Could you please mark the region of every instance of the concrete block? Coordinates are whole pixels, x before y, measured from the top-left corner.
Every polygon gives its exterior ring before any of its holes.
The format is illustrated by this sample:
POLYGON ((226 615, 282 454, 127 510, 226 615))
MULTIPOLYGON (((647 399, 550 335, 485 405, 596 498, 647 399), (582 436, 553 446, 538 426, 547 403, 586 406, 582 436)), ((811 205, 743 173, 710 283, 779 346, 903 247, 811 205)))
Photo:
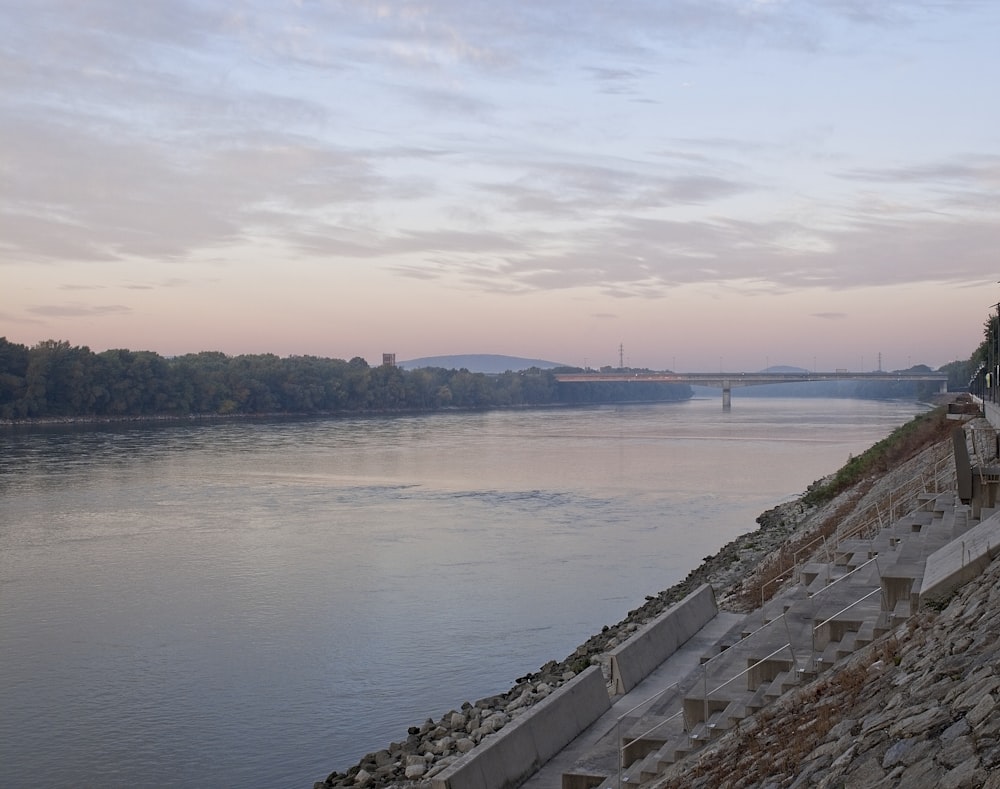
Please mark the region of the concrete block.
POLYGON ((432 779, 432 789, 506 789, 519 785, 612 707, 600 667, 591 666, 540 702, 432 779))
POLYGON ((712 586, 705 584, 666 611, 611 652, 612 692, 616 695, 626 693, 637 685, 717 614, 718 610, 712 586))
POLYGON ((919 600, 921 604, 945 597, 981 573, 1000 552, 1000 514, 994 514, 930 555, 927 560, 919 593, 919 600))

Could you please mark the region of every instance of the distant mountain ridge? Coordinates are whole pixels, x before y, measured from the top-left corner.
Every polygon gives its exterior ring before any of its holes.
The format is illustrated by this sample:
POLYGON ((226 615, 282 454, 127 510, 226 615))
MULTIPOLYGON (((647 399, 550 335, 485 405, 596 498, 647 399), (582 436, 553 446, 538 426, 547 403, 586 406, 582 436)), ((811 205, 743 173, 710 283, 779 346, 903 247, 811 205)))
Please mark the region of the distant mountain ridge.
POLYGON ((398 362, 398 366, 406 371, 424 367, 434 367, 446 369, 464 369, 478 373, 501 373, 509 371, 519 371, 531 368, 548 369, 565 366, 561 363, 543 360, 495 354, 468 354, 425 357, 398 362))

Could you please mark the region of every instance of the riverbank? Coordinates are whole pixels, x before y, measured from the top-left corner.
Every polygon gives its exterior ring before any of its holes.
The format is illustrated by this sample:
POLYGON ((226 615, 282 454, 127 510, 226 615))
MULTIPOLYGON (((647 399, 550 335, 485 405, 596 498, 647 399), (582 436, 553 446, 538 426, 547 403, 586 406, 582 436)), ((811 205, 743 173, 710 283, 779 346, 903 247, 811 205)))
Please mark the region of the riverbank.
POLYGON ((671 768, 649 789, 732 789, 802 787, 869 789, 923 787, 942 789, 1000 789, 1000 641, 1000 562, 994 561, 984 573, 960 589, 941 611, 924 610, 898 630, 800 690, 786 695, 742 727, 709 745, 695 757, 671 768))
POLYGON ((546 663, 539 671, 519 678, 516 685, 505 693, 482 699, 410 728, 406 739, 367 755, 347 772, 336 772, 315 786, 350 786, 387 787, 419 784, 438 772, 590 665, 601 665, 607 678, 609 671, 608 653, 635 631, 706 582, 714 587, 721 607, 736 611, 747 611, 760 604, 760 595, 775 592, 789 546, 806 546, 820 538, 831 522, 863 517, 904 481, 920 476, 921 454, 926 447, 939 444, 950 429, 942 410, 913 421, 921 428, 919 440, 909 432, 895 441, 903 454, 862 469, 863 475, 853 483, 836 490, 831 487, 842 471, 816 483, 797 500, 779 505, 758 517, 759 529, 736 538, 692 571, 683 581, 647 599, 644 605, 631 611, 622 621, 593 636, 563 660, 546 663), (830 492, 827 501, 816 493, 823 488, 830 492))
MULTIPOLYGON (((726 789, 804 787, 945 787, 949 789, 1000 789, 1000 640, 1000 561, 994 560, 978 575, 942 599, 932 599, 905 623, 811 683, 785 695, 753 719, 710 744, 695 757, 669 768, 660 778, 648 784, 651 789, 726 789)), ((971 442, 985 452, 980 461, 995 465, 996 429, 983 418, 967 424, 967 435, 979 436, 971 442)))

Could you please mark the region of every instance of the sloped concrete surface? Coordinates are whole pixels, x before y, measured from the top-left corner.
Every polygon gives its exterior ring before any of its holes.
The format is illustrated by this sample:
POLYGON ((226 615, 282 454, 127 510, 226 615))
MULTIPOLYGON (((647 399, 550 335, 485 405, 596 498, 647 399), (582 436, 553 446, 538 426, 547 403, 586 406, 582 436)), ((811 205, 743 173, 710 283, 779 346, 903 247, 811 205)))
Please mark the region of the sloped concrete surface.
POLYGON ((987 518, 964 534, 945 545, 927 558, 919 593, 921 604, 931 604, 942 599, 983 572, 993 559, 1000 555, 1000 512, 987 518))

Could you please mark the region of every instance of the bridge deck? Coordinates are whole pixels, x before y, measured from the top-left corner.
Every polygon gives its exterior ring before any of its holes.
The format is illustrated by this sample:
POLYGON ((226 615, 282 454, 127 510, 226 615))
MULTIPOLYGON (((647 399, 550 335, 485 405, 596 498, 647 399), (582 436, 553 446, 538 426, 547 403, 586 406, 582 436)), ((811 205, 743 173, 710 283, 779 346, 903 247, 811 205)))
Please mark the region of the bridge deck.
POLYGON ((765 384, 818 381, 845 381, 935 382, 946 385, 949 376, 945 373, 885 372, 849 372, 845 371, 786 373, 740 372, 726 372, 708 373, 704 372, 684 373, 666 371, 658 372, 622 370, 611 372, 556 373, 556 381, 568 383, 608 382, 654 382, 692 384, 724 388, 765 384))

